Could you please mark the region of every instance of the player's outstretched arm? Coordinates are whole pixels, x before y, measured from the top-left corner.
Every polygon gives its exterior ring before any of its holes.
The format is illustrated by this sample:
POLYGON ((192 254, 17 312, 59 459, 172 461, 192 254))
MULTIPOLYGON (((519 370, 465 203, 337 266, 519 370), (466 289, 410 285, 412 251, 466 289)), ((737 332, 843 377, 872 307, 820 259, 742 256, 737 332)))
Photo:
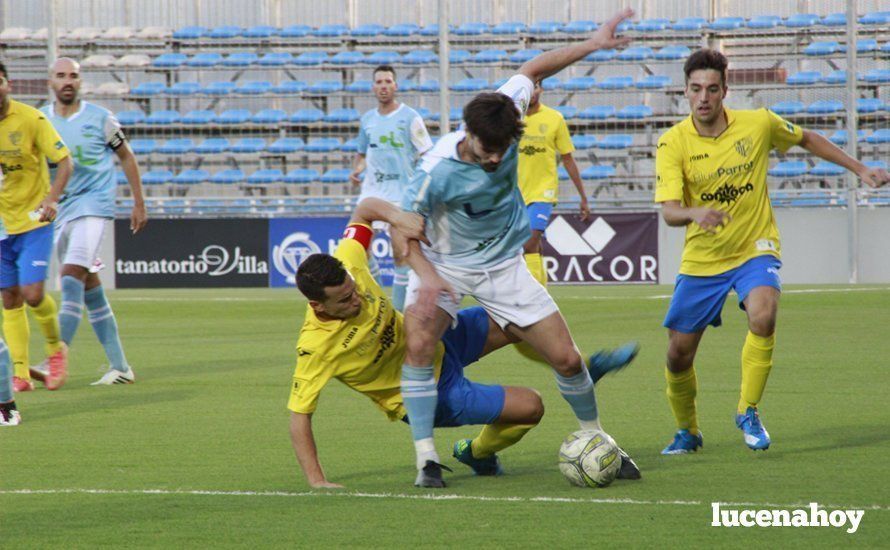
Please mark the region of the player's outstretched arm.
POLYGON ((311 415, 291 412, 290 430, 291 440, 296 456, 309 485, 314 488, 344 488, 341 485, 329 482, 326 478, 317 456, 317 450, 311 425, 311 415))
POLYGON ((818 133, 808 130, 804 130, 802 139, 799 145, 811 153, 825 160, 843 167, 855 174, 870 187, 879 187, 890 182, 890 174, 887 170, 868 167, 858 160, 852 157, 818 133))
POLYGON ((131 214, 130 230, 134 234, 138 232, 144 228, 147 222, 147 216, 144 199, 144 195, 138 163, 136 158, 129 144, 125 141, 115 151, 128 182, 134 202, 133 208, 131 214))
POLYGON ((370 226, 373 222, 382 221, 390 224, 397 231, 406 238, 417 239, 427 242, 424 233, 424 219, 420 215, 404 211, 387 201, 371 197, 363 200, 358 204, 350 220, 349 224, 362 224, 370 226))
POLYGON ((599 28, 590 38, 578 43, 545 52, 528 61, 521 66, 519 72, 534 82, 557 73, 566 67, 582 59, 595 50, 615 48, 626 44, 631 41, 628 37, 615 37, 616 28, 621 22, 635 14, 631 8, 625 8, 616 14, 599 28))

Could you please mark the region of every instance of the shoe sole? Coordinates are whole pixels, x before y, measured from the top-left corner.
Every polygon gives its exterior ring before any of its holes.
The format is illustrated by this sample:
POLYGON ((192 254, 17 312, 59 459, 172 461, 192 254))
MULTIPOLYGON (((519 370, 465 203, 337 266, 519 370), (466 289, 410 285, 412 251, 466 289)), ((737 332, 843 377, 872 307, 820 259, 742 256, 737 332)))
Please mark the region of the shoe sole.
POLYGON ((36 369, 33 367, 29 367, 29 373, 32 380, 36 380, 40 382, 45 384, 46 380, 46 374, 44 371, 36 369))

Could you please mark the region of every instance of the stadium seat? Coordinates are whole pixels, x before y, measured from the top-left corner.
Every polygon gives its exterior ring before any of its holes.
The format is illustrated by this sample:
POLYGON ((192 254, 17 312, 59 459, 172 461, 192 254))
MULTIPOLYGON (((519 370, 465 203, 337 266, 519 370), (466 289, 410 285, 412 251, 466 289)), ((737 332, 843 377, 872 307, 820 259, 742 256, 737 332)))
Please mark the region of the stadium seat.
POLYGON ((179 40, 192 40, 199 39, 207 35, 209 31, 206 27, 200 26, 187 26, 174 31, 172 37, 179 40))
POLYGON ((348 183, 351 170, 347 168, 337 168, 335 169, 331 169, 325 172, 319 179, 320 182, 325 183, 348 183))
POLYGON ((118 67, 146 67, 152 64, 151 59, 147 54, 129 54, 123 56, 115 61, 114 65, 118 67))
POLYGON ((346 65, 354 65, 362 63, 365 59, 363 52, 353 51, 342 51, 334 55, 328 62, 332 64, 341 66, 346 65))
MULTIPOLYGON (((438 36, 439 32, 439 28, 438 24, 430 24, 425 26, 421 28, 418 32, 421 36, 438 36)), ((449 31, 453 31, 453 26, 449 26, 449 31)))
POLYGON ((775 177, 787 178, 788 177, 797 177, 805 175, 808 169, 808 164, 804 161, 781 161, 768 170, 768 175, 775 177))
POLYGON ((204 125, 212 123, 215 119, 215 113, 210 110, 192 110, 185 114, 182 118, 180 122, 184 124, 204 125))
POLYGON ((157 111, 154 111, 145 118, 145 123, 153 125, 170 125, 180 122, 180 115, 177 111, 167 110, 161 110, 157 111))
POLYGON ((890 82, 890 69, 873 69, 868 71, 863 75, 862 74, 861 80, 866 82, 873 83, 886 83, 890 82))
POLYGON ((304 52, 293 58, 288 62, 298 66, 316 66, 327 62, 329 58, 328 54, 326 52, 318 51, 311 51, 309 52, 304 52))
POLYGON ((508 60, 512 63, 521 64, 526 62, 544 52, 540 49, 521 49, 509 55, 508 60))
POLYGON ((324 112, 315 108, 305 108, 298 110, 291 115, 288 120, 294 123, 313 123, 321 121, 324 116, 324 112))
POLYGON ((251 95, 259 95, 269 93, 272 88, 272 84, 267 81, 243 81, 236 87, 235 92, 240 94, 251 95))
POLYGON ((161 26, 147 26, 137 31, 135 35, 136 38, 146 40, 164 40, 172 37, 172 29, 161 26))
POLYGON ((298 94, 304 91, 308 86, 308 84, 302 81, 286 80, 273 87, 271 91, 277 94, 298 94))
MULTIPOLYGON (((838 146, 842 146, 846 144, 848 140, 848 132, 845 130, 837 130, 827 139, 838 146)), ((861 142, 862 141, 866 140, 866 130, 857 130, 857 141, 861 142)))
POLYGON ((383 25, 371 23, 369 24, 362 24, 354 28, 349 32, 350 36, 357 37, 373 37, 382 33, 386 29, 383 25))
POLYGON ((568 173, 564 167, 564 166, 560 165, 557 170, 557 174, 559 182, 560 181, 566 181, 570 179, 568 173))
POLYGON ((363 59, 363 63, 374 66, 385 65, 392 65, 398 63, 401 59, 400 53, 393 51, 378 51, 370 54, 363 59))
POLYGON ((573 91, 592 90, 596 85, 596 81, 594 77, 588 76, 580 76, 571 78, 561 83, 560 88, 567 91, 573 91))
POLYGON ((587 134, 577 134, 572 136, 572 142, 574 146, 577 150, 588 150, 597 146, 598 140, 596 136, 587 134))
POLYGON ((238 26, 230 25, 224 25, 213 28, 209 31, 206 36, 212 39, 231 39, 242 35, 244 29, 238 26))
POLYGON ((815 71, 802 71, 793 74, 786 79, 786 83, 790 85, 811 85, 819 83, 822 79, 822 75, 821 72, 815 71))
POLYGON ((128 181, 125 173, 121 170, 117 170, 115 173, 115 177, 117 185, 128 185, 128 181))
POLYGON ((284 174, 278 169, 260 169, 249 175, 246 182, 251 185, 260 185, 277 183, 283 181, 284 174))
POLYGON ((610 76, 600 81, 596 86, 601 89, 610 90, 617 90, 631 87, 634 83, 633 78, 629 76, 610 76))
POLYGON ((145 120, 145 113, 140 110, 131 110, 127 111, 117 112, 116 117, 121 124, 125 126, 129 125, 142 124, 145 120))
POLYGON ((837 100, 819 100, 813 102, 807 107, 806 112, 809 114, 828 114, 843 111, 844 107, 843 103, 837 100))
POLYGON ((819 15, 804 13, 797 13, 789 16, 783 23, 787 28, 803 28, 816 25, 821 19, 819 15))
POLYGON ((133 139, 128 141, 132 150, 137 155, 151 155, 157 147, 157 142, 153 139, 133 139))
POLYGON ((616 56, 618 60, 625 61, 638 61, 652 58, 654 55, 653 49, 645 46, 637 46, 635 47, 631 47, 621 51, 616 56))
MULTIPOLYGON (((424 107, 418 107, 414 109, 420 117, 421 115, 421 118, 426 119, 432 114, 430 110, 428 108, 424 107)), ((433 138, 435 143, 435 138, 433 138)))
MULTIPOLYGON (((876 40, 872 39, 859 39, 857 42, 857 53, 863 54, 879 50, 878 49, 878 44, 876 40)), ((847 49, 846 44, 839 44, 838 48, 838 52, 842 53, 846 53, 847 49)))
POLYGON ((875 12, 867 13, 859 18, 859 23, 865 25, 885 25, 890 24, 890 11, 882 11, 880 12, 875 12))
POLYGON ((465 92, 471 92, 484 90, 489 87, 489 83, 486 79, 478 78, 465 78, 451 85, 450 88, 452 91, 465 92))
POLYGON ((581 178, 584 180, 599 180, 608 178, 615 175, 615 168, 610 165, 599 164, 590 166, 581 171, 581 178))
POLYGON ((179 173, 172 179, 172 183, 180 185, 194 185, 202 183, 210 179, 210 175, 207 170, 199 169, 186 169, 179 173))
POLYGON ((562 114, 565 119, 570 119, 575 117, 578 112, 578 108, 572 105, 560 105, 553 108, 558 111, 562 114))
POLYGON ((490 32, 490 28, 488 24, 481 22, 467 22, 452 30, 452 33, 459 36, 478 36, 490 32))
POLYGON ((343 36, 349 33, 349 29, 346 25, 340 24, 326 24, 310 31, 311 35, 319 37, 331 38, 343 36))
POLYGON ((219 96, 222 95, 227 95, 235 90, 236 86, 235 82, 221 81, 211 82, 202 89, 202 93, 209 95, 219 96))
POLYGON ((307 184, 318 180, 320 176, 317 170, 303 168, 299 168, 289 171, 282 179, 283 183, 296 184, 307 184))
POLYGON ((32 33, 29 28, 21 27, 10 27, 3 29, 0 33, 0 41, 6 42, 21 41, 27 40, 32 37, 32 33))
POLYGON ((250 117, 250 122, 256 124, 278 124, 287 119, 287 112, 281 109, 262 109, 250 117))
POLYGON ((417 87, 417 82, 412 79, 406 79, 398 81, 398 87, 400 92, 416 91, 417 87))
POLYGON ((358 138, 357 137, 348 140, 341 145, 340 150, 343 152, 347 152, 354 153, 358 152, 358 138))
POLYGON ((281 137, 267 147, 267 152, 278 154, 288 154, 298 152, 304 148, 305 144, 304 139, 297 137, 281 137))
POLYGON ((577 118, 592 120, 601 120, 616 116, 616 110, 614 106, 608 105, 594 105, 584 109, 577 114, 577 118))
POLYGON ((183 96, 193 95, 199 93, 201 90, 201 85, 197 82, 176 82, 165 92, 170 95, 183 96))
POLYGON ((607 62, 613 60, 617 55, 617 50, 611 49, 600 49, 602 50, 597 50, 587 55, 583 60, 590 62, 607 62))
POLYGON ((418 33, 420 29, 418 25, 413 23, 400 23, 389 27, 383 31, 383 35, 391 37, 407 37, 412 35, 418 33))
POLYGON ((576 21, 572 21, 563 26, 560 30, 563 32, 571 34, 586 33, 592 32, 598 28, 598 26, 596 22, 588 20, 580 20, 576 21))
POLYGON ((306 93, 325 95, 332 94, 343 90, 343 83, 339 80, 316 80, 318 81, 311 82, 306 89, 306 93))
POLYGON ((124 96, 130 94, 130 89, 126 83, 113 81, 111 82, 105 82, 99 85, 93 92, 97 95, 124 96))
POLYGON ((413 50, 405 54, 401 59, 402 63, 410 65, 420 65, 438 63, 438 57, 434 52, 427 50, 413 50))
POLYGON ((195 146, 193 140, 190 138, 177 138, 175 139, 170 139, 157 147, 156 152, 161 154, 176 155, 186 154, 192 152, 195 146))
POLYGON ((671 85, 671 78, 666 75, 648 75, 635 82, 634 86, 639 89, 659 89, 671 85))
POLYGON ((876 130, 864 140, 870 144, 881 144, 890 143, 890 129, 886 128, 876 130))
POLYGON ((621 109, 616 113, 616 117, 620 119, 642 119, 653 115, 653 109, 647 105, 630 105, 621 109))
POLYGON ((213 67, 222 63, 223 59, 222 54, 215 52, 202 52, 196 54, 187 61, 185 65, 192 67, 213 67))
POLYGON ((351 108, 339 108, 331 111, 331 112, 324 116, 322 120, 329 123, 345 123, 358 121, 361 116, 357 109, 351 108))
POLYGON ((115 63, 116 59, 114 56, 105 54, 95 54, 87 57, 81 62, 81 66, 85 68, 90 67, 106 68, 111 66, 115 63))
POLYGON ((556 77, 548 77, 543 80, 542 85, 543 90, 548 91, 556 90, 562 88, 562 83, 560 79, 556 77))
POLYGON ((449 64, 461 64, 469 60, 470 60, 471 56, 470 52, 466 50, 450 50, 449 55, 449 64))
POLYGON ((224 138, 208 138, 194 147, 194 153, 202 155, 211 154, 219 154, 227 151, 229 147, 229 141, 224 138))
POLYGON ((844 174, 845 170, 843 167, 826 161, 819 161, 814 167, 810 169, 809 174, 816 176, 839 176, 844 174))
POLYGON ((162 82, 141 82, 135 87, 131 89, 130 94, 138 96, 151 96, 164 93, 167 89, 166 85, 162 82))
POLYGON ((507 51, 500 49, 488 49, 477 52, 468 61, 475 63, 499 63, 507 59, 507 51))
POLYGON ((209 181, 214 184, 230 185, 243 182, 245 178, 243 171, 236 169, 227 169, 215 173, 211 176, 209 181))
POLYGON ((880 169, 887 170, 888 166, 888 162, 881 160, 874 161, 866 161, 862 163, 871 168, 875 168, 880 169))
POLYGON ((246 29, 242 32, 242 36, 249 39, 261 39, 270 38, 279 34, 278 28, 268 25, 255 25, 246 29))
MULTIPOLYGON (((284 66, 294 62, 294 58, 290 52, 268 52, 257 60, 257 64, 261 66, 284 66)), ((323 52, 313 52, 315 53, 319 53, 323 54, 323 52)))
POLYGON ((671 25, 671 29, 677 31, 697 31, 703 28, 707 23, 707 19, 700 17, 685 17, 678 20, 671 25))
MULTIPOLYGON (((362 94, 371 92, 373 87, 373 82, 370 80, 357 80, 345 86, 344 90, 349 93, 358 93, 362 94)), ((400 85, 399 88, 402 91, 409 91, 404 87, 400 85)))
POLYGON ((426 92, 438 92, 440 88, 439 85, 439 81, 436 79, 429 79, 421 82, 416 86, 417 91, 426 92))
POLYGON ((162 185, 168 183, 173 177, 172 171, 167 170, 152 170, 142 174, 142 182, 146 185, 162 185))
POLYGON ((550 21, 540 21, 529 25, 527 32, 530 34, 544 35, 545 34, 553 34, 559 32, 564 25, 562 22, 550 21))
POLYGON ((303 24, 296 24, 294 25, 290 25, 285 27, 280 31, 279 36, 283 38, 301 38, 309 35, 312 29, 310 26, 303 24))
POLYGON ((746 28, 757 29, 771 29, 776 27, 782 23, 782 18, 777 15, 759 15, 751 17, 745 24, 746 28))
POLYGON ((491 28, 490 33, 496 35, 518 34, 526 31, 528 29, 524 23, 516 21, 500 22, 491 28))
MULTIPOLYGON (((462 120, 463 116, 463 112, 462 108, 456 107, 452 107, 449 111, 449 121, 458 121, 462 120)), ((438 113, 431 114, 429 118, 430 120, 438 122, 441 117, 441 113, 437 112, 438 113)))
POLYGON ((303 150, 310 153, 320 153, 333 152, 339 149, 341 143, 340 138, 326 137, 324 138, 313 138, 308 141, 303 150))
POLYGON ((228 109, 219 114, 215 119, 215 123, 229 125, 246 123, 250 118, 251 114, 249 110, 245 109, 228 109))
POLYGON ((791 115, 800 113, 804 111, 805 107, 803 103, 799 101, 781 101, 770 106, 769 109, 775 113, 781 115, 791 115))
POLYGON ((839 44, 835 41, 817 41, 809 44, 804 50, 804 55, 817 56, 831 55, 839 51, 839 44))
POLYGON ((656 32, 665 30, 670 26, 671 22, 669 19, 663 18, 656 18, 652 19, 644 19, 632 25, 632 30, 639 32, 656 32))
POLYGON ((818 23, 819 25, 826 26, 846 26, 846 13, 841 12, 825 15, 818 23))
POLYGON ((845 84, 847 80, 846 70, 834 70, 823 77, 823 82, 830 84, 845 84))
POLYGON ((719 17, 708 24, 708 27, 714 30, 726 31, 738 29, 744 26, 746 22, 743 17, 729 17, 719 17))
POLYGON ((857 113, 866 114, 875 113, 885 109, 885 106, 880 98, 860 98, 856 100, 856 109, 857 113))
POLYGON ((684 45, 674 45, 666 45, 654 54, 654 58, 660 60, 678 60, 687 58, 691 52, 690 48, 684 45))
POLYGON ((608 134, 598 140, 596 147, 603 149, 625 149, 631 147, 633 143, 633 136, 628 134, 608 134))

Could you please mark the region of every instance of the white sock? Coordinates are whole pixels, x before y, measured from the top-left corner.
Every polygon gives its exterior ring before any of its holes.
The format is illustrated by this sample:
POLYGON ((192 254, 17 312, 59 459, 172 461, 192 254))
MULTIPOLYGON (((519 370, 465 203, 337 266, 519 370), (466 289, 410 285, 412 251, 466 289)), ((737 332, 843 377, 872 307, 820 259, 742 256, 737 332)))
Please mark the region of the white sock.
POLYGON ((425 466, 426 461, 430 460, 439 463, 440 461, 439 457, 435 449, 433 438, 424 438, 426 439, 415 440, 414 442, 417 460, 417 469, 420 470, 425 466))

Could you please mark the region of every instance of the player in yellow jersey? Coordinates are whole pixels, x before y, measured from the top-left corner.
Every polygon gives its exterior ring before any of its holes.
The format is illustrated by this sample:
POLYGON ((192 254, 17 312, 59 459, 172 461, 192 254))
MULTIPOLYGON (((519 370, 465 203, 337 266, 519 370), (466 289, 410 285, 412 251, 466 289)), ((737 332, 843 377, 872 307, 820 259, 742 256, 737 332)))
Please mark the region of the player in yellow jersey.
POLYGON ((66 376, 66 348, 61 340, 56 302, 43 291, 53 242, 53 220, 56 216, 59 200, 73 170, 73 163, 67 148, 54 128, 41 112, 29 106, 10 99, 11 87, 5 65, 0 64, 0 163, 3 173, 3 184, 0 190, 0 216, 8 236, 0 242, 0 290, 3 302, 3 328, 14 367, 14 386, 17 392, 33 390, 29 372, 28 348, 30 332, 24 304, 30 307, 46 339, 49 371, 45 381, 47 389, 56 389, 64 383, 66 376), (47 162, 58 167, 51 187, 47 162))
MULTIPOLYGON (((297 286, 309 301, 297 346, 297 362, 288 407, 291 412, 290 433, 295 453, 309 484, 314 487, 341 487, 328 481, 318 459, 311 421, 320 393, 329 380, 336 379, 368 397, 392 420, 408 421, 401 391, 401 371, 406 351, 402 314, 395 310, 390 299, 370 274, 366 252, 372 237, 371 222, 380 220, 391 224, 394 229, 409 237, 422 238, 422 218, 400 210, 386 201, 369 197, 359 204, 334 255, 315 254, 302 261, 297 273, 297 286)), ((540 395, 531 388, 477 384, 465 378, 463 368, 490 352, 512 342, 480 306, 460 311, 455 327, 445 334, 436 349, 435 371, 439 396, 435 425, 439 427, 485 424, 481 432, 474 440, 461 440, 454 444, 454 457, 480 475, 500 475, 501 466, 495 453, 515 443, 540 421, 544 410, 540 395)))
POLYGON ((873 187, 890 181, 886 170, 868 168, 815 132, 804 130, 768 110, 730 110, 722 105, 727 92, 726 75, 728 60, 718 51, 703 49, 692 54, 685 63, 686 93, 692 115, 665 132, 658 141, 656 153, 656 201, 662 205, 662 215, 668 225, 686 227, 685 245, 679 274, 664 325, 669 331, 666 374, 668 401, 680 429, 662 454, 682 454, 696 451, 703 443, 696 412, 697 381, 693 363, 700 340, 707 326, 720 326, 722 307, 731 288, 737 292, 740 308, 747 313, 748 331, 741 355, 742 374, 741 391, 735 423, 743 433, 745 443, 753 450, 768 449, 771 441, 757 411, 772 364, 776 319, 781 288, 778 270, 781 266, 779 235, 769 200, 766 180, 769 152, 774 148, 784 152, 796 144, 821 158, 844 167, 873 187))

